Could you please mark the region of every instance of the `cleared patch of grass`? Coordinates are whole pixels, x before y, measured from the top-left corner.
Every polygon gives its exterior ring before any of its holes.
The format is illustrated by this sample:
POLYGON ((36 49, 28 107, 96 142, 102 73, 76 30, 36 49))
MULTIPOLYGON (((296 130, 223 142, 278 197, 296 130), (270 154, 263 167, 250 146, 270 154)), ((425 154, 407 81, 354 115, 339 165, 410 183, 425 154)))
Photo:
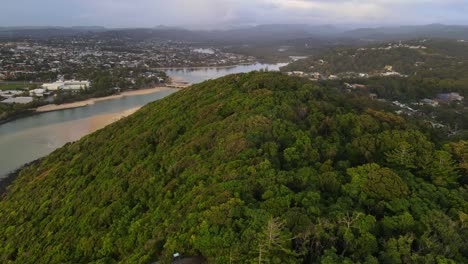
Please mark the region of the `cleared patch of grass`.
POLYGON ((0 83, 0 90, 16 90, 26 88, 28 88, 29 85, 27 84, 6 84, 0 83))

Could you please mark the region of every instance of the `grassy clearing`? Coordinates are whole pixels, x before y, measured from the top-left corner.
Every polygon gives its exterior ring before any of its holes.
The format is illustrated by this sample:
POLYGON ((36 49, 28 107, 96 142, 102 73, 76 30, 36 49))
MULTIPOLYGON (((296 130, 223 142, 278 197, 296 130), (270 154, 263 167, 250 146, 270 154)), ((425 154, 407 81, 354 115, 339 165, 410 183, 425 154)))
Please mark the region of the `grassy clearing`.
POLYGON ((30 87, 29 86, 29 84, 8 84, 0 83, 0 90, 16 90, 26 88, 30 87))
POLYGON ((37 85, 26 83, 27 84, 19 83, 0 83, 0 90, 17 90, 35 88, 37 85))

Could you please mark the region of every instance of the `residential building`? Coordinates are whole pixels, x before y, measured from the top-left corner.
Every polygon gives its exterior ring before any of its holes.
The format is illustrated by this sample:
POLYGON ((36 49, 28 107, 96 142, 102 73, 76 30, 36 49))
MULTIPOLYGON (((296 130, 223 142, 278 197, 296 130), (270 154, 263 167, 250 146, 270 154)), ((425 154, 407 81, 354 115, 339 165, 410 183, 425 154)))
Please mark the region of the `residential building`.
POLYGON ((437 100, 440 102, 445 103, 458 102, 462 102, 464 99, 465 98, 458 93, 453 92, 451 93, 442 93, 437 95, 437 100))
POLYGON ((422 101, 421 99, 421 104, 425 105, 429 105, 434 107, 438 106, 439 103, 435 100, 429 99, 423 99, 422 101))
POLYGON ((1 103, 12 104, 24 104, 31 103, 33 101, 33 97, 11 97, 13 98, 8 98, 2 101, 1 102, 1 103))
POLYGON ((88 81, 81 81, 72 80, 68 81, 57 81, 53 83, 47 83, 42 85, 43 88, 51 91, 64 90, 81 90, 87 88, 88 86, 89 88, 91 83, 88 81))

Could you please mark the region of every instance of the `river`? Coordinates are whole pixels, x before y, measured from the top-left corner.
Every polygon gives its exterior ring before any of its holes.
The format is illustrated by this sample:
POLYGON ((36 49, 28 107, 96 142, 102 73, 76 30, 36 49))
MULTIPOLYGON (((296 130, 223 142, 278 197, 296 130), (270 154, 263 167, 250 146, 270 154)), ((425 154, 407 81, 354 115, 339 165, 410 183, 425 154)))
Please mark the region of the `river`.
POLYGON ((270 71, 278 71, 280 67, 287 65, 287 63, 271 64, 266 64, 256 63, 258 64, 246 65, 241 65, 232 67, 212 68, 196 68, 174 69, 164 71, 169 75, 169 76, 179 78, 184 80, 190 83, 198 83, 210 79, 214 79, 230 74, 240 73, 253 71, 263 69, 267 69, 270 71))
MULTIPOLYGON (((5 177, 8 173, 27 163, 49 154, 54 150, 69 142, 75 141, 101 127, 95 121, 99 119, 106 118, 109 114, 122 112, 133 108, 140 107, 148 103, 165 97, 176 91, 174 90, 167 90, 150 94, 130 96, 115 99, 96 102, 95 104, 79 108, 62 110, 35 115, 19 119, 0 125, 0 179, 5 177)), ((175 69, 165 71, 169 76, 179 78, 193 84, 235 73, 249 72, 262 69, 277 70, 286 64, 256 64, 252 65, 241 65, 233 67, 219 68, 175 69)))

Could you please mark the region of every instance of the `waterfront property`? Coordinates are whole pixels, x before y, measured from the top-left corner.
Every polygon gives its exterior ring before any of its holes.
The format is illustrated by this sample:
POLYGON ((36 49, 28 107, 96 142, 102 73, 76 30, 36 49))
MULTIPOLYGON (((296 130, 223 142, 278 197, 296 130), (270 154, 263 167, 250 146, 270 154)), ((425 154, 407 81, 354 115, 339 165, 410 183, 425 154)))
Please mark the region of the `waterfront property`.
POLYGON ((82 90, 87 88, 91 86, 89 81, 82 81, 70 80, 68 81, 58 81, 51 83, 46 83, 42 85, 43 88, 49 90, 49 91, 66 90, 70 91, 77 90, 82 90))
POLYGON ((33 101, 33 97, 10 97, 12 98, 8 98, 0 102, 7 104, 24 104, 31 103, 33 101))
POLYGON ((24 92, 20 90, 3 90, 5 91, 0 91, 0 97, 5 98, 12 98, 12 97, 21 95, 24 92))

